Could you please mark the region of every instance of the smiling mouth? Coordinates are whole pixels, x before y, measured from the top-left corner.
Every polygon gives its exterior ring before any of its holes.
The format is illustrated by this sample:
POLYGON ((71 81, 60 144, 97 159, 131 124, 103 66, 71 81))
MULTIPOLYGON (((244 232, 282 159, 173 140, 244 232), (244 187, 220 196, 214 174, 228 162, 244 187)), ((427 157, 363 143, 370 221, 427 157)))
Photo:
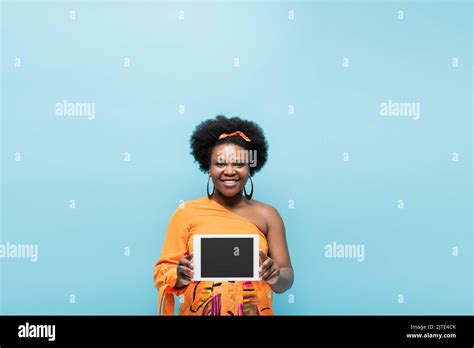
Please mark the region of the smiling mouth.
POLYGON ((225 185, 223 186, 231 187, 236 186, 239 180, 221 180, 221 182, 225 185))

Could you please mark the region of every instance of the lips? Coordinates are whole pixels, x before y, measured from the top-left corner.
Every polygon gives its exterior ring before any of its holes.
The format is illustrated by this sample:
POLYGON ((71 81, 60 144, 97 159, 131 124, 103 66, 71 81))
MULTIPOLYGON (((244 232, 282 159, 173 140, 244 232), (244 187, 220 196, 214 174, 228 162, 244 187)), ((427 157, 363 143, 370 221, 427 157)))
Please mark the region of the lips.
POLYGON ((238 180, 221 180, 221 181, 225 187, 233 187, 237 185, 238 184, 238 180))

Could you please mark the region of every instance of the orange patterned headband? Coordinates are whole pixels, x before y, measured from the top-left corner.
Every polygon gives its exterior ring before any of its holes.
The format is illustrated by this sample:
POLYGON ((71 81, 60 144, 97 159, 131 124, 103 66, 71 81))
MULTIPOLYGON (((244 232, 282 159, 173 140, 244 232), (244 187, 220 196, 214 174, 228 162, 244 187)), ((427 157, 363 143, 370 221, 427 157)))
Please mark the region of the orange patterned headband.
POLYGON ((242 132, 240 131, 236 131, 232 133, 223 133, 220 135, 218 139, 220 140, 221 139, 232 136, 237 135, 241 136, 245 141, 250 142, 251 140, 242 132))

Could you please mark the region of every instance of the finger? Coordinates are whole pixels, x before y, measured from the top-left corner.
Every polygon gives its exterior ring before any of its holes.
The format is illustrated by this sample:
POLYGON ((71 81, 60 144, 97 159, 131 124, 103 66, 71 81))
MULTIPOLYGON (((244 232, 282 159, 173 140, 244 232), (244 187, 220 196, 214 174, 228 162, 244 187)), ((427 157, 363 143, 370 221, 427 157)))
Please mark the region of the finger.
POLYGON ((185 258, 183 258, 179 260, 178 264, 179 266, 183 266, 187 267, 191 269, 193 269, 193 265, 191 261, 185 258))
POLYGON ((184 275, 183 276, 182 274, 181 279, 182 284, 187 285, 193 281, 192 278, 190 278, 184 275))
POLYGON ((267 282, 271 284, 275 284, 278 280, 280 273, 278 269, 277 269, 267 278, 267 282))
POLYGON ((279 273, 279 269, 277 268, 275 269, 271 269, 263 275, 265 276, 261 278, 263 279, 261 280, 269 281, 276 277, 278 277, 279 273))
POLYGON ((192 278, 194 272, 190 269, 184 266, 178 266, 178 269, 181 274, 186 276, 190 278, 192 278))
POLYGON ((267 280, 269 275, 270 275, 271 272, 269 271, 265 271, 267 272, 262 272, 260 278, 263 280, 267 280))
POLYGON ((183 280, 189 284, 189 283, 193 281, 193 278, 192 277, 184 276, 183 280))
POLYGON ((260 267, 260 272, 262 273, 266 271, 266 270, 270 268, 273 262, 273 260, 271 259, 267 259, 260 267))
POLYGON ((193 279, 189 277, 185 274, 184 274, 180 268, 179 266, 177 269, 177 282, 179 281, 181 285, 187 285, 193 281, 193 279))
POLYGON ((193 270, 189 268, 185 268, 185 270, 184 274, 190 278, 191 278, 195 275, 194 274, 193 270))
POLYGON ((271 273, 268 277, 268 280, 270 280, 279 276, 280 275, 280 271, 278 268, 276 269, 272 272, 271 273))
POLYGON ((269 277, 272 272, 272 271, 270 268, 269 270, 262 272, 261 279, 264 280, 268 280, 269 277))
POLYGON ((189 260, 189 267, 192 268, 193 268, 193 259, 194 253, 192 252, 186 256, 186 260, 189 260))
POLYGON ((266 261, 264 260, 268 259, 268 257, 260 248, 259 253, 259 254, 263 261, 266 261))
POLYGON ((263 275, 261 276, 266 278, 264 279, 268 279, 268 275, 269 276, 276 270, 274 269, 278 269, 277 265, 275 264, 277 263, 272 260, 270 261, 272 261, 270 266, 267 268, 263 270, 262 270, 261 274, 263 275))

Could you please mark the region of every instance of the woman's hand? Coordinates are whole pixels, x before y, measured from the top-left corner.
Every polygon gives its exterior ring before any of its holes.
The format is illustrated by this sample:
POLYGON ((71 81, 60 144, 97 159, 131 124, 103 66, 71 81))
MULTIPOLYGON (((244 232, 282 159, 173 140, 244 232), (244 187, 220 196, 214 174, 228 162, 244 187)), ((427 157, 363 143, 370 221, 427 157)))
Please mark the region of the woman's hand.
POLYGON ((260 270, 259 275, 262 281, 265 281, 272 285, 273 284, 274 284, 278 281, 280 274, 280 268, 276 261, 266 255, 265 254, 261 249, 260 251, 260 258, 261 256, 263 262, 262 263, 260 267, 260 270))
POLYGON ((181 288, 191 283, 194 272, 193 263, 192 264, 193 253, 191 253, 186 256, 182 258, 178 261, 177 272, 177 280, 175 286, 175 288, 181 288))

